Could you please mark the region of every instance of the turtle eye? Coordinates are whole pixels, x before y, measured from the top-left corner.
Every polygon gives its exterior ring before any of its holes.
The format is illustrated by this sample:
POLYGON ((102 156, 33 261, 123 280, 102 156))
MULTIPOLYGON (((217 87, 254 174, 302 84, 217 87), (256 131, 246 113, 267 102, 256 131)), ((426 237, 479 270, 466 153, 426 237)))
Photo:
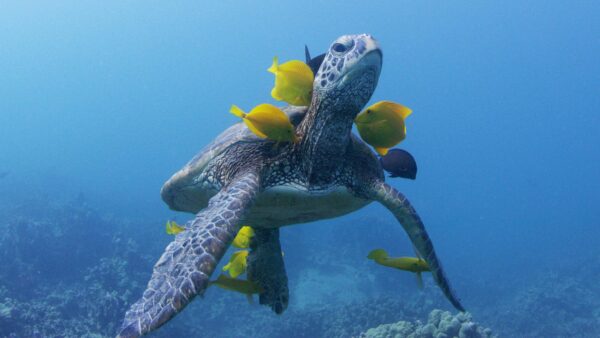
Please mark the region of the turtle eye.
POLYGON ((339 53, 344 53, 347 49, 348 48, 344 45, 340 43, 335 43, 332 47, 333 50, 339 53))
POLYGON ((331 47, 331 49, 334 53, 339 54, 343 54, 351 50, 354 44, 354 40, 347 38, 343 39, 342 38, 339 42, 335 42, 331 47))

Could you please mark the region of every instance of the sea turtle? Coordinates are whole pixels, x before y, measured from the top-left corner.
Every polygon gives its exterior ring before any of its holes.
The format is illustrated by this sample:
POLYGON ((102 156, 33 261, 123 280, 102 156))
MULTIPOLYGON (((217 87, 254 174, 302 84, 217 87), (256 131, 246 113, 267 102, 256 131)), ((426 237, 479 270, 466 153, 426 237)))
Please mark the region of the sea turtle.
POLYGON ((285 109, 295 126, 300 140, 296 143, 279 143, 255 137, 242 123, 230 127, 166 182, 161 191, 161 196, 171 209, 195 213, 196 217, 185 225, 187 229, 176 236, 155 265, 152 276, 143 295, 127 312, 119 333, 119 337, 135 337, 149 332, 164 324, 180 311, 197 295, 203 295, 210 277, 242 225, 251 225, 255 231, 248 260, 248 279, 260 285, 264 291, 260 296, 260 303, 271 306, 276 313, 284 312, 288 302, 287 280, 279 239, 279 227, 335 217, 355 211, 374 201, 381 203, 391 211, 404 228, 419 254, 428 262, 435 281, 452 304, 463 312, 463 307, 451 289, 421 219, 406 198, 394 188, 385 183, 382 168, 377 157, 366 144, 351 132, 353 120, 368 101, 376 88, 382 64, 382 53, 376 40, 369 34, 342 36, 332 43, 315 77, 311 107, 289 107, 285 109))

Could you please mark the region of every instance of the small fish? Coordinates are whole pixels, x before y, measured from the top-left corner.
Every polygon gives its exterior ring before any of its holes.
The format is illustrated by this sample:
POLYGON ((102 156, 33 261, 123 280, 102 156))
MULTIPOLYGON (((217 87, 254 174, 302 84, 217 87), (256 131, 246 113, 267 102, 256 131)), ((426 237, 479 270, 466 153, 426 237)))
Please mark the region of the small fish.
POLYGON ((249 248, 251 238, 254 236, 254 232, 252 228, 249 226, 242 226, 238 233, 234 239, 232 244, 233 246, 241 249, 245 249, 249 248))
POLYGON ((249 129, 256 135, 261 138, 267 138, 279 142, 296 142, 297 140, 294 128, 290 121, 288 116, 280 109, 270 104, 261 104, 253 108, 248 115, 236 105, 232 105, 230 112, 236 116, 241 117, 249 129))
POLYGON ((355 120, 357 128, 362 139, 367 143, 374 147, 378 154, 382 155, 386 155, 389 149, 405 139, 406 135, 405 119, 412 113, 412 110, 399 104, 389 101, 381 101, 372 105, 358 115, 355 120))
POLYGON ((396 148, 397 149, 390 149, 387 154, 380 158, 380 162, 384 170, 388 172, 392 178, 399 177, 406 178, 414 180, 416 178, 417 170, 417 165, 415 160, 413 156, 408 152, 404 150, 396 148))
POLYGON ((238 251, 234 253, 231 257, 229 262, 223 267, 222 271, 228 271, 232 278, 236 278, 245 272, 247 267, 247 262, 248 250, 241 250, 243 251, 238 251))
POLYGON ((167 221, 166 226, 166 233, 170 235, 175 235, 181 232, 186 230, 186 228, 177 224, 175 221, 167 221))
POLYGON ((368 256, 369 259, 373 259, 377 263, 381 265, 407 271, 416 273, 417 281, 420 288, 424 287, 423 286, 421 272, 431 271, 426 261, 417 255, 419 257, 389 257, 386 251, 382 249, 375 249, 370 252, 368 256))
POLYGON ((279 65, 277 57, 274 57, 272 66, 267 70, 275 75, 275 84, 271 92, 272 97, 276 100, 280 101, 284 101, 291 105, 300 106, 308 106, 311 101, 313 87, 314 75, 310 67, 304 62, 297 60, 292 60, 279 65))
POLYGON ((214 285, 227 290, 238 292, 246 295, 250 304, 252 301, 252 294, 260 294, 265 290, 255 283, 251 281, 232 278, 222 274, 215 280, 209 282, 209 286, 214 285))

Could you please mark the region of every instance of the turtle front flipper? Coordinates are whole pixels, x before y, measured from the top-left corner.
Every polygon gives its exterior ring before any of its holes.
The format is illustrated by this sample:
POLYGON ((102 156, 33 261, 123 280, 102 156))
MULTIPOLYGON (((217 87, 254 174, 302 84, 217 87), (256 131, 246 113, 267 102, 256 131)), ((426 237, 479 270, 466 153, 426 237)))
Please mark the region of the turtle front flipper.
POLYGON ((455 308, 464 312, 465 310, 451 288, 449 283, 442 268, 441 263, 437 257, 432 243, 426 230, 419 216, 406 197, 389 185, 382 181, 377 181, 373 186, 371 192, 373 199, 378 201, 391 211, 407 233, 417 251, 426 261, 430 268, 434 279, 445 295, 455 308))
POLYGON ((259 303, 270 306, 275 313, 280 314, 287 308, 289 297, 288 282, 284 264, 282 252, 279 239, 279 229, 266 229, 254 228, 255 234, 251 241, 250 245, 251 251, 248 256, 248 279, 260 285, 264 291, 259 296, 259 303))
POLYGON ((147 333, 163 325, 180 311, 197 295, 202 295, 207 287, 212 273, 239 230, 241 221, 245 212, 254 200, 259 190, 259 176, 251 172, 240 175, 213 197, 211 198, 207 207, 196 215, 195 219, 188 223, 185 231, 178 234, 174 241, 170 243, 154 267, 153 274, 143 295, 127 312, 118 337, 137 337, 147 333))

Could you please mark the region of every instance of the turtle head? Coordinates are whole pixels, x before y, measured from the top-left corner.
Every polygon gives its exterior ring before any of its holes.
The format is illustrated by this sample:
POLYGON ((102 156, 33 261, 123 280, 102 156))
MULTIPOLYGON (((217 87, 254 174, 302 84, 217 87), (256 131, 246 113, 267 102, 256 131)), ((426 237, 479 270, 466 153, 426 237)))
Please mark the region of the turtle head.
POLYGON ((336 180, 340 165, 344 162, 346 152, 349 148, 352 138, 352 128, 354 119, 369 100, 375 89, 378 81, 382 64, 382 53, 375 39, 368 34, 346 35, 335 40, 326 53, 315 77, 313 85, 312 101, 306 116, 298 127, 301 138, 299 145, 304 155, 303 162, 309 182, 316 184, 327 184, 336 180))
POLYGON ((376 88, 382 65, 382 53, 376 40, 368 34, 359 35, 344 35, 334 41, 327 52, 314 80, 313 95, 318 97, 320 101, 333 97, 336 107, 342 108, 346 112, 352 114, 352 120, 368 101, 376 88))

